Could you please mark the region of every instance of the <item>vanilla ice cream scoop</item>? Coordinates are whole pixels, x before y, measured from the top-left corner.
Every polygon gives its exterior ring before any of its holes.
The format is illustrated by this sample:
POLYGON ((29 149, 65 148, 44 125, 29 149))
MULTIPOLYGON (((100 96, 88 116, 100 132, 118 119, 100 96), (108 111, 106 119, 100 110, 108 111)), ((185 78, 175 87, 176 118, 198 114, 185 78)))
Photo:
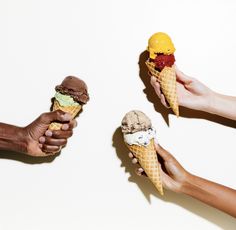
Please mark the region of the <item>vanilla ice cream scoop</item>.
POLYGON ((151 128, 146 131, 139 131, 134 133, 128 134, 124 134, 124 138, 125 142, 129 145, 134 145, 145 146, 149 145, 152 139, 156 140, 155 141, 155 143, 157 143, 156 134, 156 130, 153 128, 151 128))

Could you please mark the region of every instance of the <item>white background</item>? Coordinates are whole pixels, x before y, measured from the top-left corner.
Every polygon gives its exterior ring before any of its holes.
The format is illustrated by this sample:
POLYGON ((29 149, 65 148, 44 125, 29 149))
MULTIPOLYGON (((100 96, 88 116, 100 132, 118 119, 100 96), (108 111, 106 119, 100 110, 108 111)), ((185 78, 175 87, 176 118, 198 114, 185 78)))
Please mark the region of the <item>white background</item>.
POLYGON ((48 111, 50 107, 50 100, 54 94, 54 86, 58 84, 68 75, 78 76, 85 80, 88 86, 91 99, 78 119, 78 126, 68 144, 59 156, 54 159, 33 159, 16 153, 0 152, 0 230, 22 229, 27 230, 72 229, 120 229, 205 229, 209 230, 224 229, 231 230, 236 229, 236 220, 225 214, 186 196, 166 191, 164 197, 159 196, 150 182, 144 178, 138 178, 134 172, 135 167, 130 162, 118 127, 124 114, 133 109, 140 109, 149 116, 157 130, 160 143, 180 161, 186 169, 195 174, 228 186, 236 188, 235 169, 236 155, 235 148, 236 122, 194 111, 180 110, 182 117, 177 118, 162 107, 150 86, 144 65, 145 55, 141 53, 145 50, 149 36, 158 31, 165 31, 171 36, 176 48, 175 56, 180 69, 190 75, 196 77, 214 90, 227 95, 235 95, 236 31, 236 5, 235 1, 169 1, 147 0, 143 1, 75 0, 39 0, 0 0, 0 70, 1 100, 0 121, 21 126, 27 125, 43 112, 48 111))

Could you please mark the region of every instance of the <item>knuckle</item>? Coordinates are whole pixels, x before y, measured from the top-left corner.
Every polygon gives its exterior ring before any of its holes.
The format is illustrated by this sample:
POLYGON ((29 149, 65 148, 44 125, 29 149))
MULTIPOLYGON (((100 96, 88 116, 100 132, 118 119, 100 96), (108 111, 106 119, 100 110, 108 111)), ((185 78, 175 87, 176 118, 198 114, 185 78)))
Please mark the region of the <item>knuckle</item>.
POLYGON ((60 110, 56 110, 54 111, 57 118, 61 118, 61 115, 64 113, 60 110))
POLYGON ((49 114, 45 112, 41 114, 39 118, 40 121, 45 120, 45 119, 48 115, 49 114))

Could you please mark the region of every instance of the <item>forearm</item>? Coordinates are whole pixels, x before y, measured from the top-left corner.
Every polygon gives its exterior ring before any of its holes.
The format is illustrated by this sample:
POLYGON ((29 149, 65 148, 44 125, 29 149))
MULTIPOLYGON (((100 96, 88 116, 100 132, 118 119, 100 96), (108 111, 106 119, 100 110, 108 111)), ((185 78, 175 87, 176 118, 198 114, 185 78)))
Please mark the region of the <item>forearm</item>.
POLYGON ((23 128, 17 127, 15 126, 2 123, 0 123, 0 150, 9 150, 19 152, 26 152, 27 146, 26 138, 23 131, 23 128))
POLYGON ((236 217, 236 190, 227 187, 210 181, 204 179, 193 175, 189 175, 187 182, 182 186, 181 192, 182 192, 207 204, 214 207, 235 217, 236 217))
POLYGON ((207 112, 218 115, 224 117, 234 120, 236 120, 236 97, 228 96, 216 93, 213 93, 211 98, 210 101, 209 106, 207 110, 207 112))

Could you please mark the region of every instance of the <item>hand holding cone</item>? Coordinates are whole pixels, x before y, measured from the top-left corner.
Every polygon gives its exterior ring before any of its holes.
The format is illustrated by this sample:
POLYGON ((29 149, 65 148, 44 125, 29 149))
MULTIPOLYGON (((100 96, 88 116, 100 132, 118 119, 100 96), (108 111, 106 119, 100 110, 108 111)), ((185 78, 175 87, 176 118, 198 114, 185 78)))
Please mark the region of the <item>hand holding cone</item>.
POLYGON ((176 78, 175 69, 172 65, 172 67, 164 67, 164 68, 160 73, 157 69, 156 71, 155 64, 147 59, 146 64, 151 75, 157 78, 160 83, 160 86, 163 93, 170 106, 177 117, 179 116, 179 108, 177 95, 176 82, 176 78))

